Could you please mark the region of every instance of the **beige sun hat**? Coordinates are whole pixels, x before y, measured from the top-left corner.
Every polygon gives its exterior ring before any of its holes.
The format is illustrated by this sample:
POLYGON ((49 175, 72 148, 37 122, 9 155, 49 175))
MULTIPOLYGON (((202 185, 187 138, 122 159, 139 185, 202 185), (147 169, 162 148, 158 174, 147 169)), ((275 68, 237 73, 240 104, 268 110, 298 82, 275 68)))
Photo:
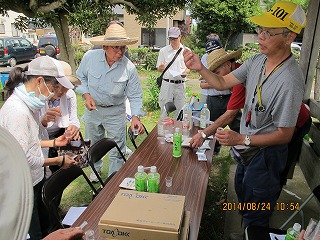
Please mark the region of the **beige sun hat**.
POLYGON ((106 32, 104 36, 99 36, 91 38, 90 41, 93 45, 116 46, 119 46, 130 45, 134 44, 138 42, 138 38, 129 38, 124 28, 118 24, 111 24, 106 30, 106 32))
POLYGON ((220 48, 213 51, 208 55, 206 61, 207 59, 208 68, 210 71, 214 71, 217 68, 222 64, 232 59, 236 59, 236 60, 240 58, 242 54, 242 50, 240 49, 236 51, 234 51, 228 54, 225 50, 224 48, 220 48))
POLYGON ((81 81, 72 73, 72 69, 70 65, 66 62, 64 61, 60 61, 61 66, 62 65, 65 75, 71 83, 75 86, 81 85, 81 81))

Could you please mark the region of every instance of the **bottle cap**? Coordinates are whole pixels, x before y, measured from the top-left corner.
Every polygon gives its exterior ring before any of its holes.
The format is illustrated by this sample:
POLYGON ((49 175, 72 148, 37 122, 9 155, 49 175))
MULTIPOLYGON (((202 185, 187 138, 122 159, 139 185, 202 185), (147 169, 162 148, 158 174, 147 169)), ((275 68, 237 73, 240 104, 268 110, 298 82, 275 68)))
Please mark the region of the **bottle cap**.
POLYGON ((301 225, 298 223, 294 223, 293 228, 295 231, 300 232, 301 228, 301 225))
POLYGON ((150 172, 154 173, 157 172, 157 167, 155 166, 151 166, 150 172))
POLYGON ((138 172, 144 172, 144 167, 141 165, 139 165, 138 168, 138 172))
POLYGON ((175 128, 175 132, 180 132, 180 130, 177 126, 177 128, 175 128))

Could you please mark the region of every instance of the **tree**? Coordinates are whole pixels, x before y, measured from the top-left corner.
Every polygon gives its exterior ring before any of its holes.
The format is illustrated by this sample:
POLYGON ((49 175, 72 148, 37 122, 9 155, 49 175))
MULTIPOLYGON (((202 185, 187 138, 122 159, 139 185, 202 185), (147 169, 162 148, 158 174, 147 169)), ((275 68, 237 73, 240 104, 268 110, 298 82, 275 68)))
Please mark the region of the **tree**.
MULTIPOLYGON (((45 23, 53 27, 57 36, 59 43, 59 47, 61 51, 61 59, 70 63, 73 69, 75 69, 74 56, 69 36, 69 18, 74 20, 75 25, 79 24, 83 21, 84 30, 86 31, 94 29, 93 26, 107 24, 109 20, 108 17, 112 16, 111 11, 113 6, 118 5, 123 5, 130 14, 136 14, 138 22, 146 27, 150 27, 155 25, 158 19, 160 19, 167 15, 171 16, 184 7, 190 0, 160 0, 156 1, 150 0, 10 0, 0 0, 0 15, 6 15, 8 10, 11 10, 23 14, 27 17, 24 20, 38 19, 40 23, 45 23), (95 14, 100 17, 91 17, 95 14), (93 25, 92 19, 97 24, 93 25), (102 19, 106 20, 103 22, 100 20, 102 19)), ((26 25, 21 17, 20 22, 20 27, 25 29, 26 25)))
POLYGON ((259 5, 260 1, 256 0, 197 0, 190 4, 191 17, 197 21, 197 29, 195 33, 200 41, 199 42, 202 46, 206 40, 206 36, 211 33, 217 33, 225 46, 229 41, 231 36, 236 35, 244 31, 253 31, 253 24, 249 21, 248 17, 255 15, 261 11, 259 5))

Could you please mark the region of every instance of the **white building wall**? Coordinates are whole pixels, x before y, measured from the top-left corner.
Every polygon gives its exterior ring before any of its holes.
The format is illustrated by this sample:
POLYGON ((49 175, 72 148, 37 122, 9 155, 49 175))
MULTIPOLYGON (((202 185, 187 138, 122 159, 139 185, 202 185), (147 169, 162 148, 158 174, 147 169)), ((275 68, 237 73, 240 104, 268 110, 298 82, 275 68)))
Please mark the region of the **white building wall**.
POLYGON ((8 11, 8 13, 9 17, 5 16, 0 16, 0 24, 3 24, 5 32, 4 33, 0 33, 0 36, 10 36, 8 37, 15 36, 22 36, 22 32, 15 29, 13 25, 12 25, 17 17, 22 14, 17 13, 12 11, 8 11))

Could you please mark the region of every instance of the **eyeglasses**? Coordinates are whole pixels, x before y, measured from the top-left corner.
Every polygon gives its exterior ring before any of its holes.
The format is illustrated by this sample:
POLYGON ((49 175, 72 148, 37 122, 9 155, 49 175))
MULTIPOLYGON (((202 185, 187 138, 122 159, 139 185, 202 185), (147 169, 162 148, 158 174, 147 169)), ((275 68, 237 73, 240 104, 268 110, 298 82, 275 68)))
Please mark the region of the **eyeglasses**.
POLYGON ((289 31, 283 30, 283 32, 279 33, 272 33, 266 30, 265 29, 264 31, 262 27, 256 27, 255 31, 256 31, 259 36, 261 34, 264 39, 269 40, 271 36, 273 36, 285 34, 291 32, 289 31))
POLYGON ((126 50, 126 46, 111 46, 111 48, 115 51, 119 51, 119 50, 123 52, 126 50))
POLYGON ((170 37, 168 39, 171 41, 175 41, 179 38, 174 38, 170 37))

